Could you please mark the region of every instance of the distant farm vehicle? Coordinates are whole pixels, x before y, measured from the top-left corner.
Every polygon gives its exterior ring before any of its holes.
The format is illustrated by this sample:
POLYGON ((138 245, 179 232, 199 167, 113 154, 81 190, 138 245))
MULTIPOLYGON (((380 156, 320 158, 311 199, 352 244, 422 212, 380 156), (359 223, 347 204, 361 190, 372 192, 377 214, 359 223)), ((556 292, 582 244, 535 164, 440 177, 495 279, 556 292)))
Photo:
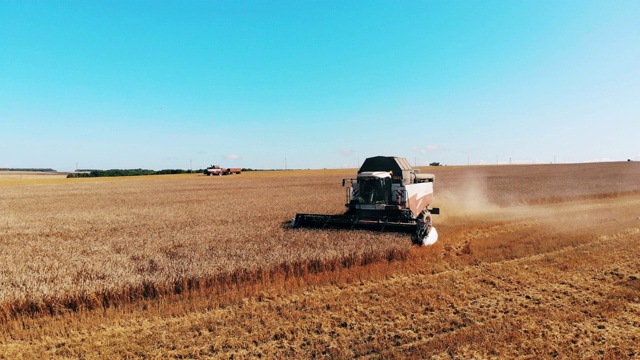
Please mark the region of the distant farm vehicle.
POLYGON ((218 176, 236 174, 241 174, 241 168, 222 168, 218 165, 211 165, 211 166, 204 170, 204 174, 210 176, 216 175, 218 176))
POLYGON ((292 223, 292 228, 303 227, 349 229, 366 229, 382 231, 412 232, 412 239, 414 243, 422 245, 431 245, 437 241, 437 232, 432 223, 431 214, 439 214, 439 208, 428 209, 433 199, 433 188, 435 176, 431 174, 420 174, 418 170, 412 168, 410 164, 405 158, 381 156, 366 159, 359 170, 356 179, 343 179, 343 187, 347 183, 351 184, 346 193, 347 200, 345 213, 336 215, 314 214, 297 214, 292 223))

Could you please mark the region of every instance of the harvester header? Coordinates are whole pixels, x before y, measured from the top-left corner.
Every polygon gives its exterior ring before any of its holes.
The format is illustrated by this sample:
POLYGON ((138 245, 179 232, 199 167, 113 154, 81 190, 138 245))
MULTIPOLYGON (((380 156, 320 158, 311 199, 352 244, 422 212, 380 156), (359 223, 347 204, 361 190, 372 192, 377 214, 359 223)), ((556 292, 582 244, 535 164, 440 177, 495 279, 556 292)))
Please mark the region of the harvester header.
POLYGON ((420 244, 433 244, 437 239, 437 233, 432 224, 431 214, 439 214, 439 208, 428 209, 433 199, 433 185, 436 177, 431 174, 420 174, 419 170, 412 168, 410 164, 405 158, 386 156, 377 156, 366 159, 358 171, 356 178, 342 179, 343 186, 349 185, 346 194, 346 210, 344 214, 338 215, 310 214, 297 214, 291 225, 295 227, 338 228, 347 229, 367 229, 383 231, 399 231, 413 233, 413 242, 420 244))

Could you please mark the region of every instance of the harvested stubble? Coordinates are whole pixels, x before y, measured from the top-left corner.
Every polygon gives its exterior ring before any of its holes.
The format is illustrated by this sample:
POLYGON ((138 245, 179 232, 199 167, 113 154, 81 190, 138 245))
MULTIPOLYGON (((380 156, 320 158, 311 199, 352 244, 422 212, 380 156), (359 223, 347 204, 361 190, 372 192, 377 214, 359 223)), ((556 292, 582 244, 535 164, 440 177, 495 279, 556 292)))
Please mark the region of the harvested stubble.
POLYGON ((0 187, 0 245, 0 305, 4 319, 20 314, 57 313, 84 308, 98 308, 166 294, 231 288, 240 283, 268 282, 274 279, 364 264, 381 260, 399 259, 406 255, 410 243, 405 236, 364 232, 292 230, 285 224, 299 211, 339 213, 344 200, 339 178, 327 171, 313 176, 238 176, 211 179, 203 176, 155 179, 147 181, 122 181, 100 182, 76 181, 58 185, 14 186, 0 187))

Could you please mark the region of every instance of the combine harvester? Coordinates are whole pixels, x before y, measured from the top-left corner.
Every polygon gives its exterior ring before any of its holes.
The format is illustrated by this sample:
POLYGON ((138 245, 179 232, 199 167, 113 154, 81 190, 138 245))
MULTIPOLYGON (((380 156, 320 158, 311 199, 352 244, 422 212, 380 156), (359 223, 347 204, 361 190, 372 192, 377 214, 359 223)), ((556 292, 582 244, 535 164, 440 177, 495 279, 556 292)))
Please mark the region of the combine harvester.
POLYGON ((346 212, 341 215, 309 214, 297 214, 292 223, 293 228, 304 227, 346 229, 366 229, 380 231, 394 231, 412 233, 412 241, 417 244, 424 245, 431 245, 437 241, 438 234, 432 223, 431 214, 439 214, 439 208, 428 208, 433 199, 433 187, 435 176, 431 174, 420 174, 419 170, 413 169, 405 158, 379 156, 366 159, 359 170, 356 179, 343 179, 343 186, 348 183, 346 212))

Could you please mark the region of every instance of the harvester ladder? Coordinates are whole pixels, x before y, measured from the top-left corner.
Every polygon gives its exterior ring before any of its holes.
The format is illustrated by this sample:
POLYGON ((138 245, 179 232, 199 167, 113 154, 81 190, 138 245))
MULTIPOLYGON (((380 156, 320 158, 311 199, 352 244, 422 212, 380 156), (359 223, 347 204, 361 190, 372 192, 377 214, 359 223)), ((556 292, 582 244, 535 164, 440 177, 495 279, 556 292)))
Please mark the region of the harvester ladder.
POLYGON ((386 217, 382 220, 384 220, 383 225, 381 229, 381 231, 385 231, 384 230, 387 225, 389 221, 387 217, 386 217))
POLYGON ((354 221, 353 219, 350 230, 353 230, 355 226, 359 221, 360 218, 358 217, 356 217, 354 221))

